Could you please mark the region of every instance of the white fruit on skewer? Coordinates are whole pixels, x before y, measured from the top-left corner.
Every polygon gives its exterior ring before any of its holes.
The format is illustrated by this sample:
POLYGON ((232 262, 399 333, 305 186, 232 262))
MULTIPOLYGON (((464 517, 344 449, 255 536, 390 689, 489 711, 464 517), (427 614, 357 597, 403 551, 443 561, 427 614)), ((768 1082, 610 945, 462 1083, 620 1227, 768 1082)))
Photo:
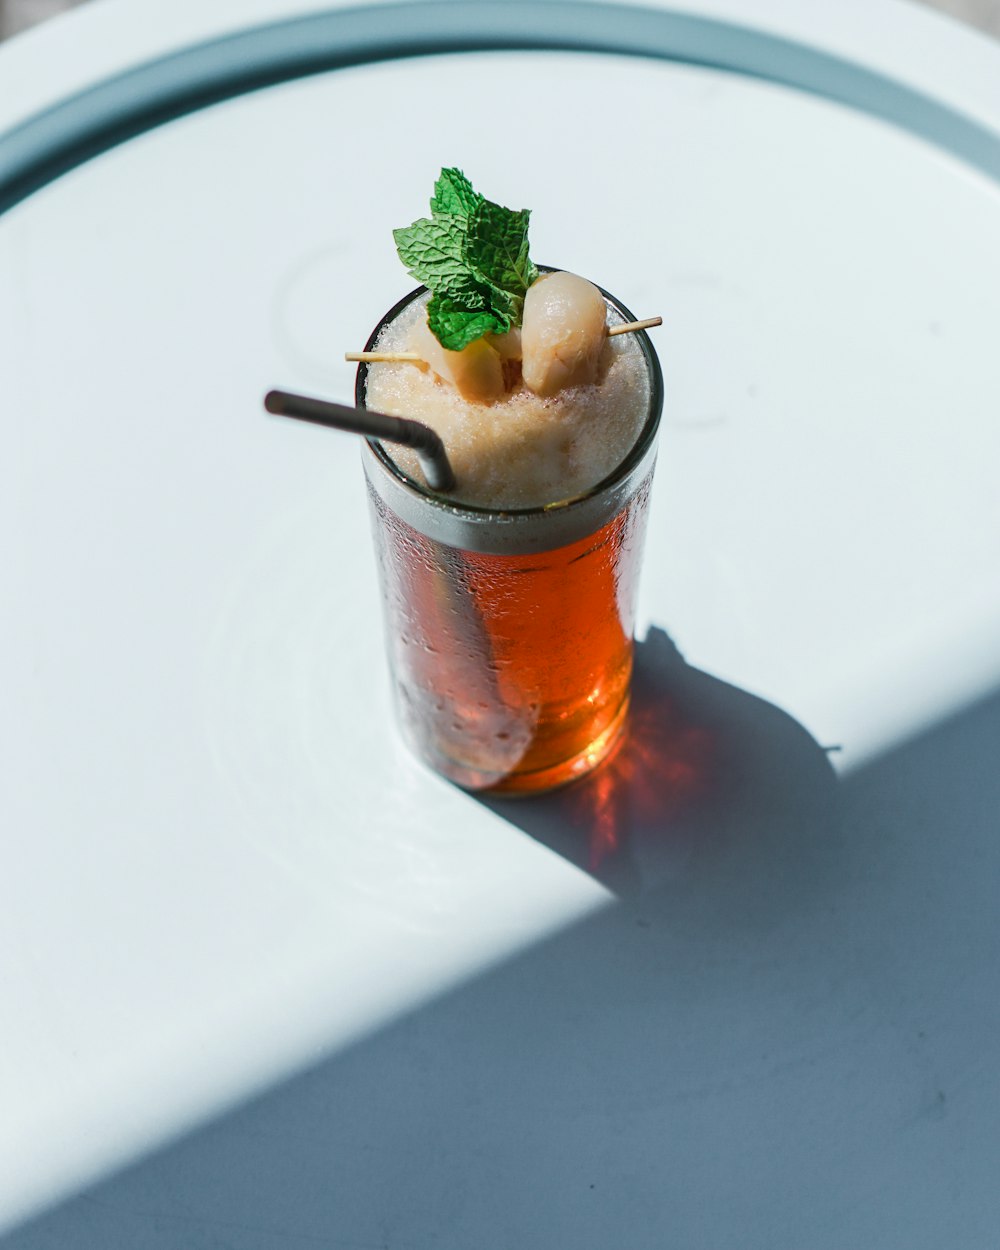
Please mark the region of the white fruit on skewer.
POLYGON ((503 361, 521 360, 522 351, 521 331, 518 327, 513 327, 504 334, 487 334, 486 339, 498 352, 503 361))
POLYGON ((572 273, 560 271, 539 277, 525 293, 523 326, 500 334, 488 333, 457 352, 444 348, 423 319, 412 327, 408 351, 369 351, 344 353, 347 361, 411 363, 451 385, 468 401, 489 404, 497 401, 518 384, 520 377, 528 389, 542 398, 551 397, 564 388, 595 383, 604 341, 607 337, 644 330, 663 324, 660 316, 608 326, 604 298, 592 283, 572 273))
POLYGON ((521 333, 522 357, 522 374, 525 385, 537 395, 547 398, 565 387, 594 383, 601 351, 606 337, 606 304, 599 290, 585 279, 567 272, 556 272, 538 278, 526 292, 521 333))
POLYGON ((485 337, 477 339, 460 351, 451 351, 442 346, 425 321, 421 321, 413 329, 411 343, 415 351, 438 377, 452 384, 467 401, 489 403, 499 398, 505 392, 501 354, 485 337))

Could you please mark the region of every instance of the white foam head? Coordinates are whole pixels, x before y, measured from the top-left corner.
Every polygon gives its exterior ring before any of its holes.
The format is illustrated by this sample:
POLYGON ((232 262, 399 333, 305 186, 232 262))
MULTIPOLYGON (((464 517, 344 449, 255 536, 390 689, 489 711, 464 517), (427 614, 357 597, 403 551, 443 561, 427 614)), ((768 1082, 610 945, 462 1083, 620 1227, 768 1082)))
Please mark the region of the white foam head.
MULTIPOLYGON (((424 421, 441 435, 459 483, 447 501, 428 492, 414 454, 402 448, 373 445, 366 450, 365 467, 371 485, 390 507, 420 531, 449 544, 478 550, 519 551, 552 549, 593 531, 613 516, 652 468, 662 400, 662 378, 653 347, 644 331, 607 338, 595 386, 572 387, 544 400, 521 386, 494 404, 471 404, 430 372, 406 363, 363 365, 358 370, 357 402, 377 410, 424 421)), ((369 349, 404 351, 413 327, 425 317, 426 293, 420 288, 389 312, 369 340, 369 349)), ((609 326, 634 319, 628 311, 606 294, 609 326)))

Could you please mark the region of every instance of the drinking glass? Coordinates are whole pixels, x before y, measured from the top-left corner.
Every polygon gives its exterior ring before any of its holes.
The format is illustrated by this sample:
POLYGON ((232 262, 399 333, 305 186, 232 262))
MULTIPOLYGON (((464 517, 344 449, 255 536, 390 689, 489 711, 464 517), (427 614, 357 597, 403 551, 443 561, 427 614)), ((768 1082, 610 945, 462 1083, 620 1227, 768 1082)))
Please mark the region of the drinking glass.
MULTIPOLYGON (((367 439, 363 452, 384 610, 388 656, 399 724, 410 748, 434 769, 466 789, 505 794, 529 794, 562 785, 591 771, 612 752, 625 726, 631 675, 635 602, 663 397, 661 369, 646 333, 637 335, 649 377, 649 408, 632 450, 610 475, 580 495, 540 507, 506 510, 463 505, 431 492, 400 469, 383 443, 367 439)), ((384 315, 365 348, 370 351, 385 326, 426 291, 418 287, 384 315)), ((365 407, 368 365, 362 362, 357 375, 356 404, 365 407)), ((605 300, 628 322, 635 318, 605 291, 605 300)))

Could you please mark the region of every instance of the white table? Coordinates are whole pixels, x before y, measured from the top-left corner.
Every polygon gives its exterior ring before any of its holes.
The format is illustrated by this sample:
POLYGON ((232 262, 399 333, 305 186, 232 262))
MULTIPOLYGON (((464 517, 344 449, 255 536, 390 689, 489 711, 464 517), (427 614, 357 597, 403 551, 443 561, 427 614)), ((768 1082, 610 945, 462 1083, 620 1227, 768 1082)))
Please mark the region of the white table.
POLYGON ((820 6, 771 0, 694 0, 685 6, 296 3, 99 0, 0 49, 0 421, 0 759, 0 1002, 0 1247, 9 1248, 545 1247, 991 1248, 997 1245, 1000 1131, 1000 780, 1000 494, 1000 50, 941 17, 887 0, 820 6), (595 277, 642 315, 657 313, 669 396, 643 585, 634 739, 613 770, 547 801, 488 805, 450 787, 408 758, 391 728, 360 467, 351 440, 266 418, 259 401, 270 385, 346 397, 353 377, 341 357, 407 287, 389 231, 419 215, 442 164, 459 164, 492 198, 533 208, 533 255, 595 277))

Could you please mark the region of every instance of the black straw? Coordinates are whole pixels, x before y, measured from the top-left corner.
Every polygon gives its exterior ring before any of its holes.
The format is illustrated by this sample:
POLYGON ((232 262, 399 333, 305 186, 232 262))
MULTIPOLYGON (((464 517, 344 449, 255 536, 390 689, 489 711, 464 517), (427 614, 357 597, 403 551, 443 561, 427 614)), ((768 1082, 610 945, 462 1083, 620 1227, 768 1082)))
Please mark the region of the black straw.
POLYGON ((415 451, 429 488, 433 491, 443 493, 454 489, 455 477, 442 441, 435 431, 421 422, 272 389, 265 397, 264 406, 271 413, 411 447, 415 451))

